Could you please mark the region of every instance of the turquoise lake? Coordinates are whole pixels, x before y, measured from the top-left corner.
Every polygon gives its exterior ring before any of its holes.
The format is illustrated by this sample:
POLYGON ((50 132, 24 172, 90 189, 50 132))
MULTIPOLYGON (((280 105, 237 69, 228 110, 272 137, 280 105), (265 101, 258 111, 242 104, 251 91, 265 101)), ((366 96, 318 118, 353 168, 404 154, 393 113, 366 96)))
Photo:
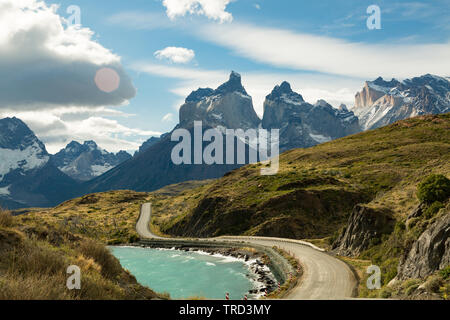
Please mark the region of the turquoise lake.
POLYGON ((130 271, 142 285, 145 285, 158 292, 168 292, 172 299, 180 299, 198 296, 210 299, 224 299, 227 291, 230 295, 230 299, 241 300, 248 291, 255 288, 256 284, 254 278, 245 262, 229 257, 214 256, 197 252, 187 252, 175 250, 165 250, 136 247, 110 247, 113 254, 119 259, 122 266, 130 271))

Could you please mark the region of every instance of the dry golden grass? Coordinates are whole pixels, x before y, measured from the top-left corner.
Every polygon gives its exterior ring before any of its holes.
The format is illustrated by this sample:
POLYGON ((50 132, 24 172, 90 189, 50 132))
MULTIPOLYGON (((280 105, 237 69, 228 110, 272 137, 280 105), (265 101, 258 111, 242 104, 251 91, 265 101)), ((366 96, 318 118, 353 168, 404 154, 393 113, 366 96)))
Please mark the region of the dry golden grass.
POLYGON ((0 209, 0 227, 8 227, 12 226, 13 222, 13 220, 12 216, 10 212, 1 208, 0 209))
POLYGON ((83 256, 89 258, 93 259, 101 268, 101 272, 103 276, 109 279, 114 279, 120 276, 123 271, 121 266, 118 260, 114 257, 106 247, 97 242, 93 240, 88 239, 81 242, 78 249, 83 256))
POLYGON ((151 290, 138 284, 135 278, 122 268, 119 262, 104 245, 87 238, 73 235, 68 232, 43 223, 38 226, 23 223, 18 217, 11 217, 12 222, 8 221, 8 228, 0 225, 0 299, 26 300, 35 299, 49 299, 53 300, 78 299, 99 300, 108 299, 152 299, 156 298, 165 299, 167 296, 157 294, 151 290), (67 277, 67 268, 72 265, 78 265, 81 270, 81 290, 69 290, 66 285, 67 277))

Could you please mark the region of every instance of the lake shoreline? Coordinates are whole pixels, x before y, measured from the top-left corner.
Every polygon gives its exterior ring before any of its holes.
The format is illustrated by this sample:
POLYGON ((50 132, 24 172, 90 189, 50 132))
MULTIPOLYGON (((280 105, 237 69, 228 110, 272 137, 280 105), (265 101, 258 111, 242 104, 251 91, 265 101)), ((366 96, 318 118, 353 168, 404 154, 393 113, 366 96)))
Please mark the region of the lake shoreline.
POLYGON ((234 259, 245 264, 249 273, 247 276, 253 284, 253 288, 247 294, 248 299, 258 299, 265 296, 265 294, 277 290, 278 286, 278 283, 270 268, 266 262, 267 256, 264 254, 252 248, 235 248, 213 247, 196 247, 192 248, 183 246, 173 246, 170 248, 158 246, 139 243, 134 244, 114 245, 114 247, 134 247, 147 248, 159 250, 168 250, 188 252, 193 252, 206 255, 214 256, 220 258, 234 259))

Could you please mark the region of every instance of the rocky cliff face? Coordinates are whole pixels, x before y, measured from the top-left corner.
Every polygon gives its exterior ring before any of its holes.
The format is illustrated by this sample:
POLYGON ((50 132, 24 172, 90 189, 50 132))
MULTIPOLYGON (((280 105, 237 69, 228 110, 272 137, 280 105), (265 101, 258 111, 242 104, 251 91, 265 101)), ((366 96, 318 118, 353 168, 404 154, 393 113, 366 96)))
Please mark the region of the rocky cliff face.
POLYGON ((98 147, 94 141, 86 141, 82 144, 72 140, 67 146, 52 157, 53 163, 62 171, 74 179, 81 181, 86 181, 98 176, 113 168, 119 164, 131 158, 131 155, 124 151, 121 151, 116 154, 108 152, 98 147))
POLYGON ((411 249, 406 254, 404 258, 399 265, 397 277, 399 279, 416 278, 424 278, 436 271, 450 265, 450 212, 448 212, 439 218, 429 227, 422 234, 412 245, 411 249))
POLYGON ((34 134, 25 123, 16 118, 6 118, 0 120, 0 205, 9 208, 18 208, 34 206, 50 206, 55 205, 73 195, 77 187, 77 183, 57 169, 51 161, 44 145, 34 134))
POLYGON ((353 210, 350 216, 346 227, 339 236, 333 245, 333 251, 339 255, 348 256, 356 256, 369 247, 370 244, 375 242, 381 240, 381 235, 392 232, 395 222, 389 212, 386 212, 372 209, 361 205, 356 205, 353 210))
POLYGON ((445 113, 450 111, 450 83, 449 79, 428 74, 423 76, 407 79, 401 82, 397 80, 385 81, 380 77, 373 81, 366 81, 363 90, 355 95, 355 102, 354 113, 358 116, 360 124, 363 130, 371 129, 383 126, 394 122, 400 120, 420 115, 445 113))
POLYGON ((343 105, 337 110, 321 99, 314 105, 305 102, 300 94, 293 92, 289 83, 284 82, 280 85, 275 87, 271 93, 266 98, 264 105, 264 114, 262 122, 262 127, 266 129, 280 129, 280 148, 282 151, 294 148, 304 148, 345 136, 360 131, 357 118, 343 105))
POLYGON ((214 127, 221 126, 230 129, 242 129, 257 128, 260 122, 260 120, 253 108, 252 98, 248 95, 241 82, 241 77, 237 72, 232 72, 228 81, 221 85, 215 90, 209 88, 196 90, 188 96, 185 102, 180 109, 180 127, 189 128, 193 126, 193 121, 202 121, 204 127, 214 127))

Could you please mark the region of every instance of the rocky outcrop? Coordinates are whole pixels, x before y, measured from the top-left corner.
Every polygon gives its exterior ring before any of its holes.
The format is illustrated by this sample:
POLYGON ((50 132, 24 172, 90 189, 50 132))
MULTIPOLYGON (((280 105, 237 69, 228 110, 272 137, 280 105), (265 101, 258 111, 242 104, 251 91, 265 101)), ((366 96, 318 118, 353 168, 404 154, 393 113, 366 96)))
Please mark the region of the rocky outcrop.
POLYGON ((438 218, 431 226, 426 229, 418 239, 418 240, 413 243, 411 249, 406 254, 399 265, 397 277, 399 279, 416 278, 424 278, 436 271, 442 269, 450 264, 450 212, 447 212, 446 214, 438 218))
POLYGON ((358 92, 355 96, 355 107, 360 108, 371 107, 377 100, 386 95, 387 88, 393 88, 401 83, 394 79, 388 82, 384 81, 382 77, 380 77, 373 81, 366 81, 363 88, 361 92, 358 92))
POLYGON ((346 227, 339 236, 333 245, 333 251, 339 255, 348 256, 356 256, 368 248, 371 244, 376 242, 381 239, 381 235, 391 233, 393 229, 395 221, 394 219, 388 211, 377 210, 360 205, 356 205, 353 210, 350 216, 346 227))
POLYGON ((260 120, 253 108, 252 98, 247 93, 241 82, 241 76, 234 71, 230 75, 229 80, 220 86, 216 90, 200 88, 189 95, 180 109, 180 122, 179 127, 186 128, 192 127, 194 121, 202 121, 204 127, 214 127, 221 126, 230 129, 243 129, 256 128, 260 125, 260 120))
POLYGON ((267 97, 264 103, 264 114, 262 122, 263 129, 280 129, 280 149, 283 151, 294 148, 302 148, 309 147, 354 133, 360 131, 358 120, 344 105, 337 110, 323 100, 319 100, 314 106, 304 101, 302 96, 292 90, 289 83, 284 82, 280 85, 277 85, 267 97))

